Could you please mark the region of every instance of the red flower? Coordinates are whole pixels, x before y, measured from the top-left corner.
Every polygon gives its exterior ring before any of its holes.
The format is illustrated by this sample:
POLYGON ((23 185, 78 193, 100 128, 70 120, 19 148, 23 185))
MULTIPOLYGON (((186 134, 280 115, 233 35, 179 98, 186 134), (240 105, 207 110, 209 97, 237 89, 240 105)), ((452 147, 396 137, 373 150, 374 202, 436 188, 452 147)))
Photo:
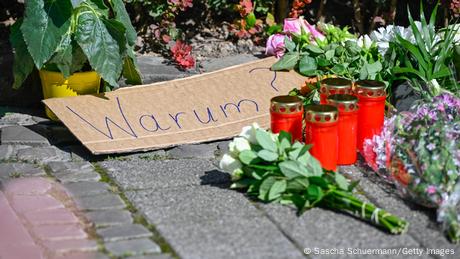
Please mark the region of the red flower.
POLYGON ((245 17, 252 12, 253 8, 253 5, 251 0, 241 0, 237 6, 237 8, 240 13, 241 17, 245 17))
POLYGON ((183 69, 187 69, 191 68, 195 66, 195 61, 192 55, 191 54, 192 48, 191 46, 181 42, 180 40, 177 40, 175 45, 171 47, 171 50, 172 56, 177 65, 183 69))

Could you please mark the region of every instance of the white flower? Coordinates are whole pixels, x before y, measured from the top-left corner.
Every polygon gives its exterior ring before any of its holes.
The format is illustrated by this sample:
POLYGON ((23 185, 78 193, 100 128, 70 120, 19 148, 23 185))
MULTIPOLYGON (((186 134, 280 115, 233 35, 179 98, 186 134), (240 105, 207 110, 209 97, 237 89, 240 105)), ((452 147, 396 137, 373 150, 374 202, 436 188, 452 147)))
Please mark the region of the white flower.
POLYGON ((220 161, 219 166, 222 170, 228 173, 233 174, 233 172, 239 169, 241 170, 242 166, 241 162, 238 160, 234 158, 229 154, 224 154, 224 155, 220 161))
POLYGON ((357 43, 360 48, 362 48, 369 49, 372 45, 373 43, 373 41, 368 35, 364 35, 359 37, 357 43))
POLYGON ((235 137, 233 141, 229 143, 229 150, 231 154, 235 157, 238 157, 239 153, 246 150, 250 150, 251 148, 249 141, 245 138, 241 137, 235 137))
POLYGON ((376 42, 380 55, 385 55, 385 54, 389 47, 389 43, 395 40, 397 34, 403 38, 415 44, 415 39, 411 29, 400 26, 389 25, 385 27, 381 27, 374 31, 369 35, 370 39, 376 42))
POLYGON ((240 137, 244 137, 245 138, 252 144, 257 144, 256 135, 256 130, 261 127, 256 123, 253 123, 252 126, 247 126, 243 127, 241 132, 239 135, 240 137))

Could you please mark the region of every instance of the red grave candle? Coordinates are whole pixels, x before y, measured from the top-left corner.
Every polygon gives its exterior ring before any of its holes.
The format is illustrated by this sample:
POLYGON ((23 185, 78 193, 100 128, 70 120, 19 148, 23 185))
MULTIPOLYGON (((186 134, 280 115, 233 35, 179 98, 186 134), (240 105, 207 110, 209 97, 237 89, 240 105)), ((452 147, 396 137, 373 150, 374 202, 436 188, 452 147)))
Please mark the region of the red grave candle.
POLYGON ((359 99, 358 103, 359 107, 358 116, 358 148, 360 152, 362 152, 365 139, 371 138, 375 135, 380 134, 384 123, 385 102, 386 98, 385 89, 385 85, 383 82, 372 80, 362 80, 356 82, 356 95, 359 99))
POLYGON ((315 158, 319 160, 323 168, 334 171, 336 170, 338 154, 338 111, 336 107, 329 105, 311 105, 306 107, 305 119, 306 121, 306 144, 312 144, 310 152, 315 158))
POLYGON ((320 92, 320 104, 327 104, 327 98, 329 95, 338 94, 351 94, 352 92, 352 83, 350 80, 343 78, 326 78, 321 81, 320 92))
POLYGON ((358 120, 358 98, 353 95, 346 95, 337 94, 328 96, 328 103, 338 108, 339 115, 338 124, 338 156, 337 165, 347 165, 354 164, 357 159, 357 142, 358 120))
POLYGON ((285 96, 277 96, 272 98, 271 101, 270 113, 271 117, 271 129, 273 133, 279 133, 280 131, 284 131, 289 132, 292 136, 292 140, 303 141, 302 134, 303 110, 303 105, 302 100, 297 96, 285 96))

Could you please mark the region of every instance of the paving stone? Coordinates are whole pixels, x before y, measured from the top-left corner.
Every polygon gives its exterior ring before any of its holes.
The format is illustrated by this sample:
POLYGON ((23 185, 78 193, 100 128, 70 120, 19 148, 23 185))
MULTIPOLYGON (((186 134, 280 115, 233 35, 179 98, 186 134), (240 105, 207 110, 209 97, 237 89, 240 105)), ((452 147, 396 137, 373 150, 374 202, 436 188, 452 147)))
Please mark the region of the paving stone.
POLYGON ((23 163, 13 162, 15 163, 0 163, 0 175, 4 176, 4 178, 10 177, 11 178, 15 177, 32 176, 42 176, 46 175, 46 173, 43 168, 39 167, 38 165, 23 163))
POLYGON ((128 199, 139 209, 144 212, 150 223, 155 225, 165 221, 167 222, 172 220, 184 222, 194 222, 214 220, 229 217, 256 217, 263 214, 253 206, 241 193, 230 190, 217 187, 205 186, 191 186, 189 187, 182 187, 154 190, 147 190, 125 193, 128 199))
POLYGON ((168 156, 169 156, 176 159, 193 158, 211 159, 214 158, 217 145, 216 143, 211 143, 207 144, 199 144, 181 145, 174 148, 173 148, 167 152, 168 156))
POLYGON ((140 238, 146 238, 152 236, 151 232, 143 226, 138 224, 123 224, 125 225, 113 226, 109 227, 100 229, 97 230, 98 235, 102 237, 104 241, 108 242, 112 241, 116 241, 129 239, 140 238))
POLYGON ((92 171, 88 171, 65 173, 54 174, 58 181, 62 183, 87 182, 91 182, 90 181, 96 182, 100 180, 101 179, 100 175, 96 172, 91 170, 92 171))
POLYGON ((69 183, 63 185, 68 193, 69 193, 74 197, 91 196, 99 194, 108 193, 110 187, 107 183, 91 181, 83 181, 79 182, 69 183))
POLYGON ((91 163, 86 161, 80 162, 69 162, 55 161, 47 164, 47 165, 53 173, 57 173, 61 172, 64 173, 73 172, 77 172, 79 171, 93 169, 93 167, 91 163))
POLYGON ((304 258, 302 252, 298 249, 285 237, 281 231, 265 217, 248 218, 244 217, 233 216, 231 217, 223 217, 218 220, 211 220, 199 222, 182 222, 178 223, 173 221, 161 223, 155 227, 177 253, 179 257, 184 259, 193 258, 207 259, 208 258, 274 258, 304 258))
POLYGON ((0 120, 0 127, 11 126, 15 126, 20 125, 25 126, 32 125, 36 123, 33 119, 33 116, 24 113, 28 111, 23 111, 22 113, 20 112, 8 112, 3 115, 2 116, 0 120))
POLYGON ((118 195, 112 194, 100 194, 100 195, 80 197, 78 197, 75 199, 77 206, 78 207, 83 210, 99 210, 118 209, 122 209, 126 206, 122 200, 118 195))
POLYGON ((21 145, 0 145, 0 160, 16 160, 17 158, 17 154, 18 150, 22 149, 29 148, 29 146, 21 145))
POLYGON ((32 228, 33 232, 39 239, 44 240, 50 240, 54 241, 67 240, 82 239, 86 239, 87 235, 79 224, 68 224, 64 225, 46 225, 36 226, 32 228))
POLYGON ((63 204, 51 196, 47 195, 33 196, 16 195, 12 196, 11 203, 12 207, 18 212, 21 213, 33 211, 40 211, 52 209, 64 208, 63 204))
POLYGON ((0 244, 0 258, 11 259, 30 259, 38 259, 45 258, 43 250, 38 246, 36 245, 11 245, 3 247, 0 244))
POLYGON ((228 146, 231 141, 229 140, 224 141, 216 142, 217 146, 217 148, 221 154, 227 153, 229 150, 229 146, 228 146))
POLYGON ((230 183, 230 178, 229 174, 219 171, 215 165, 210 160, 190 159, 185 160, 146 161, 140 159, 134 163, 127 161, 105 161, 100 163, 107 171, 110 177, 114 179, 124 190, 128 189, 167 188, 179 186, 194 185, 204 185, 222 183, 230 183))
POLYGON ((102 253, 98 252, 72 252, 74 251, 67 253, 59 255, 53 255, 52 259, 108 259, 110 258, 106 255, 102 253))
POLYGON ((53 209, 41 211, 33 211, 24 213, 24 217, 29 223, 29 224, 37 226, 37 225, 56 224, 65 224, 78 223, 79 221, 77 217, 71 212, 65 208, 60 208, 58 209, 53 209))
POLYGON ((23 126, 18 125, 16 126, 10 126, 2 128, 1 135, 1 142, 4 146, 4 144, 9 144, 13 145, 20 144, 32 146, 46 146, 50 144, 46 137, 30 129, 23 126))
POLYGON ((98 243, 94 240, 80 239, 71 239, 69 240, 47 241, 44 242, 44 246, 48 249, 52 251, 53 253, 58 254, 73 252, 77 251, 80 252, 88 252, 97 251, 98 247, 98 243))
POLYGON ((104 227, 116 225, 127 224, 132 223, 133 220, 129 211, 125 210, 103 210, 99 211, 93 211, 85 213, 85 215, 89 220, 91 222, 97 227, 104 227))
POLYGON ((106 249, 114 256, 131 255, 138 255, 152 253, 157 253, 161 252, 161 248, 155 243, 149 239, 135 239, 131 240, 126 240, 111 242, 105 244, 106 249))
POLYGON ((10 205, 7 199, 0 189, 0 210, 1 214, 0 227, 0 256, 3 250, 3 247, 7 247, 23 245, 33 245, 34 243, 31 237, 28 232, 22 224, 16 213, 10 205))
MULTIPOLYGON (((162 57, 150 56, 139 56, 137 60, 140 71, 141 71, 143 83, 146 84, 163 81, 166 81, 189 76, 196 73, 191 71, 183 71, 178 69, 173 65, 167 65, 171 63, 162 57)), ((121 86, 125 86, 125 83, 121 81, 121 86)))
POLYGON ((97 159, 97 156, 93 155, 87 148, 80 144, 78 145, 69 145, 62 148, 67 152, 70 153, 72 162, 75 162, 92 161, 97 159))
MULTIPOLYGON (((16 195, 42 195, 48 192, 52 187, 52 181, 42 177, 32 177, 28 178, 13 179, 8 181, 4 186, 4 192, 11 196, 16 195)), ((0 168, 2 166, 0 163, 0 168)))
POLYGON ((149 160, 147 161, 156 160, 163 160, 170 159, 170 157, 168 156, 166 151, 162 149, 163 150, 157 150, 145 152, 141 152, 127 155, 121 157, 121 158, 125 158, 131 160, 139 160, 137 159, 144 160, 149 160))
POLYGON ((130 259, 173 259, 173 257, 169 254, 152 254, 148 255, 133 256, 127 257, 130 259))
POLYGON ((220 58, 212 59, 202 62, 201 66, 202 65, 205 71, 210 72, 210 71, 214 71, 232 66, 241 64, 256 60, 258 59, 256 56, 248 54, 240 54, 238 55, 234 55, 220 58))
POLYGON ((301 216, 297 216, 295 209, 290 207, 277 204, 261 205, 260 205, 284 232, 301 247, 310 248, 345 248, 390 248, 402 246, 411 247, 419 247, 419 243, 409 235, 391 235, 348 214, 337 213, 332 211, 319 208, 310 209, 301 216))
POLYGON ((17 155, 17 159, 27 161, 35 162, 43 164, 53 161, 70 161, 70 154, 58 149, 54 147, 32 147, 30 148, 26 148, 18 150, 17 155))

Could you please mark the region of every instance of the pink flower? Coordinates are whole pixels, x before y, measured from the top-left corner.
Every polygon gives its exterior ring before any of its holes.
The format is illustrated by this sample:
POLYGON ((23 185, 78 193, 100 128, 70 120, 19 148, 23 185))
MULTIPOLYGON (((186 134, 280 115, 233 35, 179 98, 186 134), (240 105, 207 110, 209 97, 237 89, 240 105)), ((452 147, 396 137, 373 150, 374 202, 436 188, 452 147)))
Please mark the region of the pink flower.
POLYGON ((434 194, 436 191, 436 187, 432 185, 428 186, 426 190, 428 194, 434 194))
POLYGON ((174 46, 171 47, 171 50, 172 56, 177 65, 183 69, 187 69, 192 68, 195 66, 195 61, 192 55, 191 54, 192 48, 191 46, 184 43, 179 40, 177 40, 174 46))
POLYGON ((325 36, 317 30, 314 26, 309 24, 303 17, 300 17, 296 19, 294 18, 288 18, 284 20, 284 22, 283 31, 286 33, 290 33, 301 34, 301 32, 302 28, 304 32, 309 33, 310 33, 312 39, 317 39, 315 38, 321 39, 321 40, 325 38, 325 36))
POLYGON ((283 56, 285 51, 285 46, 284 44, 285 36, 281 34, 274 34, 269 37, 266 44, 266 55, 273 55, 279 58, 283 56))
POLYGON ((314 26, 309 24, 307 21, 302 19, 302 20, 304 23, 304 24, 308 29, 307 28, 306 32, 310 32, 312 38, 314 39, 318 39, 322 40, 326 37, 324 35, 317 30, 314 26))
POLYGON ((293 18, 287 18, 284 20, 283 31, 286 33, 291 33, 300 34, 301 32, 301 24, 303 24, 299 21, 303 18, 297 18, 299 19, 293 18))

